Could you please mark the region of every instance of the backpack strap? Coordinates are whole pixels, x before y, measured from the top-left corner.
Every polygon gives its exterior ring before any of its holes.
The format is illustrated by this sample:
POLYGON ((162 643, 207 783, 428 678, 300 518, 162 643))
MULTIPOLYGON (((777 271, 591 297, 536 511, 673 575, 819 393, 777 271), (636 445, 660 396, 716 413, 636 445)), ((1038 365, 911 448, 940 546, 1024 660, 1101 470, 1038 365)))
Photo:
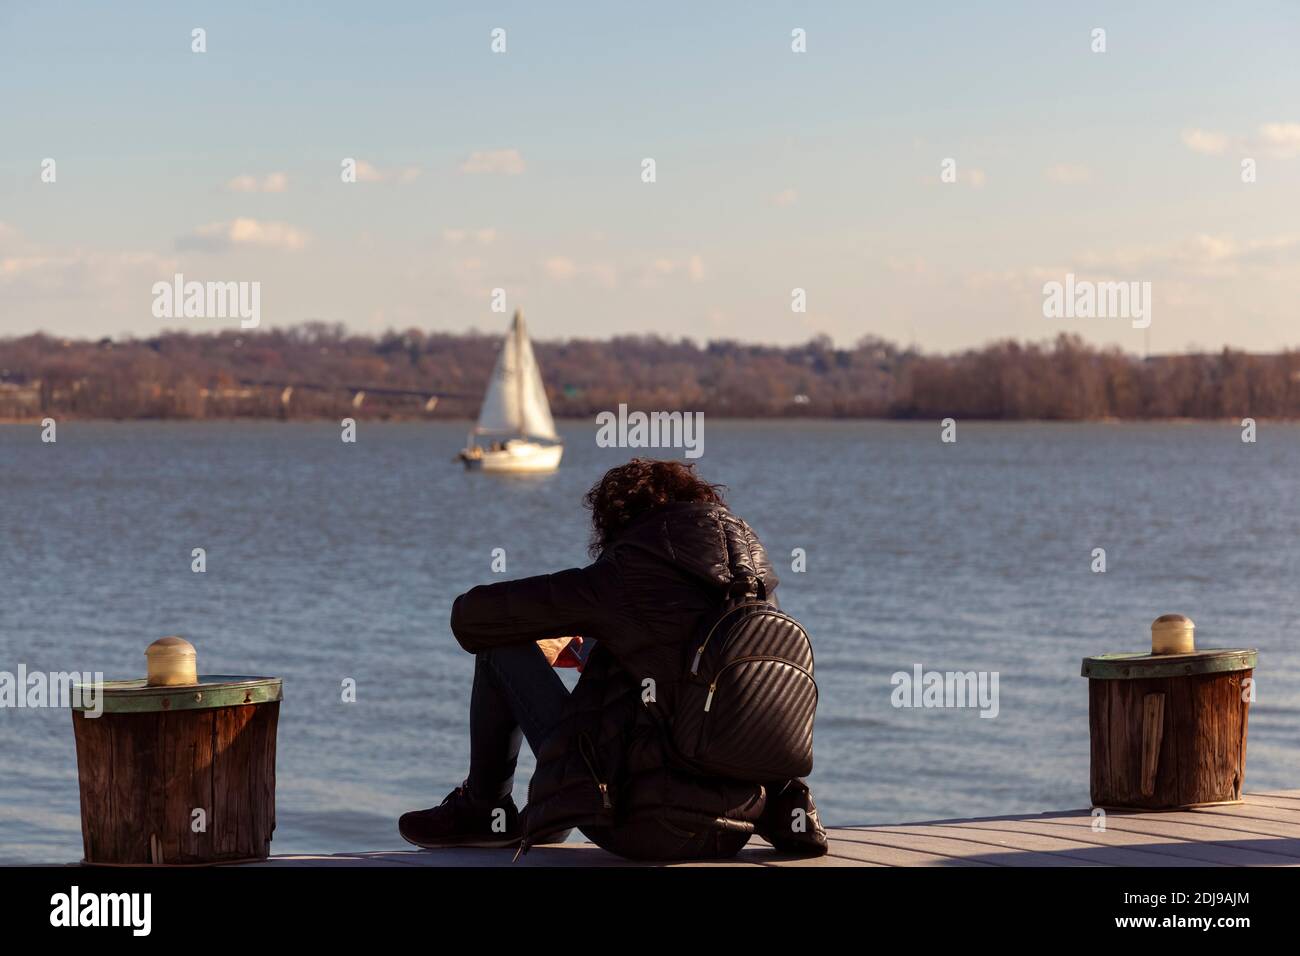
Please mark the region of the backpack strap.
POLYGON ((725 513, 719 518, 727 552, 727 566, 732 579, 727 591, 727 601, 745 601, 756 596, 759 601, 767 601, 767 589, 755 560, 756 547, 761 550, 753 533, 743 521, 729 513, 725 513))
POLYGON ((763 579, 752 566, 740 563, 733 554, 729 558, 729 569, 732 575, 732 581, 727 590, 727 599, 732 600, 747 600, 755 597, 764 602, 767 598, 767 589, 763 579))

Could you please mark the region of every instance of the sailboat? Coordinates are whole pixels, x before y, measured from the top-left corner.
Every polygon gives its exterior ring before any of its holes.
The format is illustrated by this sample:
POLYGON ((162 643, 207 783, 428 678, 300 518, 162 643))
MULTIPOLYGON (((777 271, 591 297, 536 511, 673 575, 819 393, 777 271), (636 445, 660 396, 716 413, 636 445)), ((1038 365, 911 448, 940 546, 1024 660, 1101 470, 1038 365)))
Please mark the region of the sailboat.
POLYGON ((458 457, 467 468, 491 472, 537 473, 554 471, 558 467, 564 447, 556 431, 542 380, 521 312, 516 311, 494 368, 476 425, 470 433, 467 446, 458 457), (491 439, 486 448, 478 442, 482 437, 491 439))

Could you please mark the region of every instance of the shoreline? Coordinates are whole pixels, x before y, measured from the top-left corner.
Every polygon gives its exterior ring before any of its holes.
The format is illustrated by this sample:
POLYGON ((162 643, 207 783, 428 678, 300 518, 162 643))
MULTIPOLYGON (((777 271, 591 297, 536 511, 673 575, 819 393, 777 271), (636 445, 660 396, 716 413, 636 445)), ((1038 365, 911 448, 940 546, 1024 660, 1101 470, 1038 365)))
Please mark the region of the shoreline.
MULTIPOLYGON (((51 417, 61 424, 67 422, 121 424, 142 423, 165 424, 203 424, 264 423, 283 425, 337 423, 338 419, 329 416, 280 418, 269 416, 248 416, 185 418, 116 418, 48 413, 39 417, 17 418, 0 416, 0 426, 23 426, 40 427, 45 417, 51 417)), ((1041 418, 985 418, 952 416, 957 422, 987 424, 1106 425, 1123 426, 1149 424, 1181 425, 1218 424, 1241 428, 1241 420, 1234 417, 1190 418, 1186 417, 1045 419, 1041 418)), ((874 422, 904 424, 934 424, 942 418, 907 417, 781 415, 755 416, 705 415, 710 419, 728 422, 874 422)), ((473 427, 474 418, 432 418, 393 416, 376 418, 362 417, 356 419, 360 422, 387 424, 460 424, 473 427)), ((1256 417, 1255 421, 1273 424, 1300 424, 1300 418, 1284 417, 1256 417)), ((594 416, 556 416, 554 421, 570 423, 584 422, 591 423, 594 416)))

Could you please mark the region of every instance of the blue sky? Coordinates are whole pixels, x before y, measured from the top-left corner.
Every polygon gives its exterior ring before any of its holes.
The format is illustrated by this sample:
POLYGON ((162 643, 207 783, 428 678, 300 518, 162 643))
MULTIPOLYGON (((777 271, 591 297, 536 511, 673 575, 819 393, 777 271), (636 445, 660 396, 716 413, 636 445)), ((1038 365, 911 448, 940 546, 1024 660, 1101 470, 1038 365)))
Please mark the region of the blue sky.
POLYGON ((261 282, 264 326, 335 320, 358 330, 504 328, 505 318, 490 311, 491 289, 503 288, 540 338, 640 333, 792 343, 822 332, 847 345, 867 333, 945 351, 1005 337, 1044 339, 1064 330, 1136 351, 1235 346, 1264 351, 1300 344, 1300 5, 1262 2, 1231 9, 1209 3, 1042 4, 659 3, 651 4, 24 4, 0 0, 0 334, 146 335, 162 327, 219 328, 221 319, 154 319, 151 284, 181 271, 188 279, 261 282), (1041 285, 1069 272, 1088 279, 1152 282, 1153 322, 1145 334, 1121 319, 1045 319, 1041 285), (359 160, 363 182, 340 182, 343 158, 359 160), (193 27, 207 30, 207 53, 190 52, 193 27), (807 53, 791 52, 791 29, 807 30, 807 53), (807 290, 807 313, 791 312, 791 289, 807 290), (490 31, 506 29, 507 53, 492 53, 490 31), (939 181, 944 158, 956 160, 957 183, 939 181), (1241 182, 1241 159, 1256 160, 1257 182, 1241 182), (655 158, 657 182, 640 181, 644 157, 655 158), (1106 29, 1106 53, 1090 50, 1095 27, 1106 29), (56 182, 41 182, 43 159, 56 160, 56 182))

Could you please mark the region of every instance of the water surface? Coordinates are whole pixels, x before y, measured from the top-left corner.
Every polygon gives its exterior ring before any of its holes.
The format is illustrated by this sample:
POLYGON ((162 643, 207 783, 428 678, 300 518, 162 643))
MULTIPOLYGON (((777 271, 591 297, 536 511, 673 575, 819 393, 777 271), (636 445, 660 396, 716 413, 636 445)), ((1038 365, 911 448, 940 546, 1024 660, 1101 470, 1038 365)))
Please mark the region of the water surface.
MULTIPOLYGON (((821 693, 812 784, 827 823, 853 824, 1034 811, 1087 805, 1088 738, 1083 655, 1144 648, 1153 617, 1176 610, 1196 619, 1199 645, 1259 647, 1259 698, 1251 713, 1247 784, 1252 790, 1300 786, 1300 656, 1295 582, 1300 568, 1300 427, 1264 424, 1253 446, 1229 425, 964 424, 948 446, 934 423, 838 422, 725 422, 707 421, 702 474, 731 486, 731 503, 762 535, 781 575, 780 598, 813 634, 821 693), (969 710, 893 708, 890 676, 919 664, 928 669, 999 672, 1000 712, 994 720, 969 710), (1092 550, 1106 548, 1107 573, 1091 573, 1092 550), (790 571, 795 548, 806 552, 806 572, 790 571)), ((57 445, 42 445, 37 427, 0 426, 0 670, 102 670, 110 679, 143 675, 145 645, 163 634, 181 633, 196 643, 203 672, 281 675, 286 685, 279 732, 276 853, 397 848, 396 815, 438 802, 467 769, 466 707, 473 662, 451 638, 446 621, 455 594, 491 579, 492 549, 505 548, 508 577, 540 573, 585 562, 586 528, 579 498, 600 473, 632 453, 595 447, 593 424, 560 423, 568 444, 562 469, 552 476, 514 479, 466 473, 450 459, 464 442, 464 425, 361 423, 356 445, 343 444, 331 423, 60 423, 57 445), (343 703, 339 688, 346 677, 357 681, 357 703, 343 703), (189 571, 194 547, 207 549, 207 573, 189 571)), ((0 710, 0 861, 71 861, 81 857, 75 752, 69 714, 60 710, 0 710)))

